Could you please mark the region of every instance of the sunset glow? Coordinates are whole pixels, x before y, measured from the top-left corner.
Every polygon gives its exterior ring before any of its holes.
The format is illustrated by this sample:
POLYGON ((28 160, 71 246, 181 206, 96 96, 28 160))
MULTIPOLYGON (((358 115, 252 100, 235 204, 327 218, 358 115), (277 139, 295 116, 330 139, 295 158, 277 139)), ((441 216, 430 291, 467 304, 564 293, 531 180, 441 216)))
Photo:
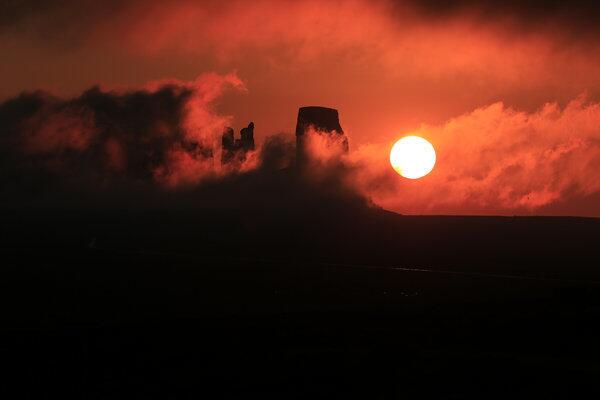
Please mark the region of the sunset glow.
POLYGON ((392 148, 390 154, 390 162, 395 171, 403 177, 411 179, 417 179, 423 177, 431 172, 435 164, 436 158, 436 154, 432 145, 426 140, 417 136, 406 136, 397 141, 392 148))
POLYGON ((600 368, 600 270, 592 261, 600 259, 600 0, 467 0, 0 0, 0 171, 0 238, 3 311, 0 338, 6 345, 1 357, 12 375, 3 374, 3 389, 29 399, 71 393, 76 397, 143 398, 422 398, 600 398, 597 373, 600 368))
MULTIPOLYGON (((89 172, 82 181, 111 174, 148 178, 160 188, 200 184, 221 174, 254 171, 268 155, 261 146, 281 134, 293 143, 298 107, 312 105, 337 109, 349 145, 344 174, 336 178, 386 210, 408 214, 526 214, 600 216, 600 85, 599 81, 600 45, 594 7, 540 7, 534 2, 457 1, 440 3, 411 0, 316 1, 312 0, 155 1, 89 2, 90 8, 81 16, 79 2, 68 0, 40 8, 31 0, 22 0, 0 13, 6 20, 0 23, 0 47, 4 54, 0 103, 6 103, 0 125, 15 137, 5 142, 18 147, 9 152, 23 161, 11 165, 29 165, 31 157, 45 161, 34 164, 67 176, 73 171, 89 172), (435 172, 415 185, 411 173, 405 172, 402 180, 390 165, 390 150, 402 131, 426 138, 436 147, 435 172), (225 125, 238 132, 251 121, 255 123, 256 154, 234 169, 220 168, 217 163, 197 161, 200 151, 192 143, 201 142, 206 151, 219 143, 225 125), (82 160, 93 164, 87 169, 78 164, 82 160)), ((327 141, 314 146, 319 160, 335 158, 327 141)), ((288 164, 293 156, 285 152, 288 164)))

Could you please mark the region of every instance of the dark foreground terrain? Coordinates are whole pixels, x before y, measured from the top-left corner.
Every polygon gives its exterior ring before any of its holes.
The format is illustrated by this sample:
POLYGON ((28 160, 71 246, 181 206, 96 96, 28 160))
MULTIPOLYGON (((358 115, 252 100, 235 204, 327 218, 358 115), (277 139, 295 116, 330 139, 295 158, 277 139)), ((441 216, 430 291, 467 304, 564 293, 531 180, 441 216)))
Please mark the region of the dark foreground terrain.
POLYGON ((194 215, 159 208, 118 212, 73 212, 67 209, 15 208, 2 213, 2 265, 0 272, 2 315, 0 330, 3 398, 278 398, 363 398, 367 399, 426 398, 577 398, 600 395, 600 354, 598 322, 600 318, 600 220, 577 218, 409 217, 362 207, 344 209, 333 206, 300 213, 274 214, 265 209, 252 213, 211 212, 194 215))

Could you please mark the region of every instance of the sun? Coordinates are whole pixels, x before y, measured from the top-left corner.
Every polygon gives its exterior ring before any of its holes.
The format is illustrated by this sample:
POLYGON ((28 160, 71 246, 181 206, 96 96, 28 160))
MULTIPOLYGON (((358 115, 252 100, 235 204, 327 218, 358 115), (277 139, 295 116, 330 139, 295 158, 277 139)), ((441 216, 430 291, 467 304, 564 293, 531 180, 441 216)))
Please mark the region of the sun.
POLYGON ((405 178, 416 179, 423 177, 431 172, 436 162, 436 153, 431 143, 424 139, 418 136, 405 136, 396 142, 393 146, 390 153, 390 162, 395 171, 405 178))

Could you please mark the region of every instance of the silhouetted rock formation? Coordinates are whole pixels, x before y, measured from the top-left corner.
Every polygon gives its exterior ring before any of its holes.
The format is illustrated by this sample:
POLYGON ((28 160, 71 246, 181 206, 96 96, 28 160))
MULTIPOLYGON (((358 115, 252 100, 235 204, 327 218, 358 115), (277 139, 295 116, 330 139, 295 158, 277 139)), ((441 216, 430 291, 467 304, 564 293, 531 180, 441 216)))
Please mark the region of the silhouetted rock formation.
POLYGON ((234 131, 232 127, 226 127, 224 132, 222 136, 222 142, 221 163, 224 164, 229 163, 234 158, 236 147, 235 148, 234 131))
POLYGON ((247 151, 252 151, 255 149, 254 136, 254 123, 250 122, 248 126, 240 131, 241 137, 240 139, 235 139, 234 134, 234 130, 230 127, 226 127, 222 136, 222 146, 221 161, 222 165, 228 164, 232 162, 241 162, 245 159, 247 151))
POLYGON ((241 139, 235 141, 238 148, 247 151, 254 150, 255 147, 253 133, 254 135, 254 123, 250 122, 246 128, 241 129, 241 139))
POLYGON ((344 152, 348 152, 348 142, 339 121, 338 111, 335 109, 317 106, 299 107, 296 129, 296 150, 297 164, 302 165, 306 160, 308 155, 306 147, 307 131, 312 128, 316 132, 332 135, 339 135, 341 147, 344 152))

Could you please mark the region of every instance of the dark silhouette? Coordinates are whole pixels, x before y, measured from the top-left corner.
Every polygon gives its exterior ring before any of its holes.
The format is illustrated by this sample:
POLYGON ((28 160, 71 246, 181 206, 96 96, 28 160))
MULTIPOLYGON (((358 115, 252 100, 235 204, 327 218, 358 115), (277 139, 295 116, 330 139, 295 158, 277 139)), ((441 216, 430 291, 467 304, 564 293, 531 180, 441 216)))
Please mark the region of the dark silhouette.
POLYGON ((241 137, 240 139, 235 139, 234 134, 234 130, 230 127, 226 127, 222 137, 222 150, 221 163, 224 165, 234 162, 244 162, 247 152, 255 150, 254 133, 254 123, 250 122, 246 128, 241 129, 240 133, 241 137))
POLYGON ((336 109, 317 106, 308 106, 299 108, 296 130, 296 136, 301 137, 307 128, 312 125, 316 129, 331 132, 336 131, 339 135, 344 133, 339 121, 338 111, 336 109))
POLYGON ((254 123, 250 122, 246 128, 241 129, 240 133, 241 135, 241 139, 237 140, 236 143, 240 149, 246 151, 250 151, 255 149, 254 136, 254 123))
POLYGON ((297 164, 302 165, 306 160, 308 156, 306 146, 306 138, 307 131, 311 128, 318 132, 326 133, 332 135, 340 135, 342 140, 340 142, 343 147, 343 151, 348 152, 348 142, 340 123, 337 109, 317 106, 308 106, 299 108, 296 129, 296 150, 297 164))
POLYGON ((221 163, 224 164, 231 162, 234 157, 236 148, 235 143, 234 134, 234 130, 230 127, 226 127, 224 132, 223 132, 221 144, 222 144, 221 163))

